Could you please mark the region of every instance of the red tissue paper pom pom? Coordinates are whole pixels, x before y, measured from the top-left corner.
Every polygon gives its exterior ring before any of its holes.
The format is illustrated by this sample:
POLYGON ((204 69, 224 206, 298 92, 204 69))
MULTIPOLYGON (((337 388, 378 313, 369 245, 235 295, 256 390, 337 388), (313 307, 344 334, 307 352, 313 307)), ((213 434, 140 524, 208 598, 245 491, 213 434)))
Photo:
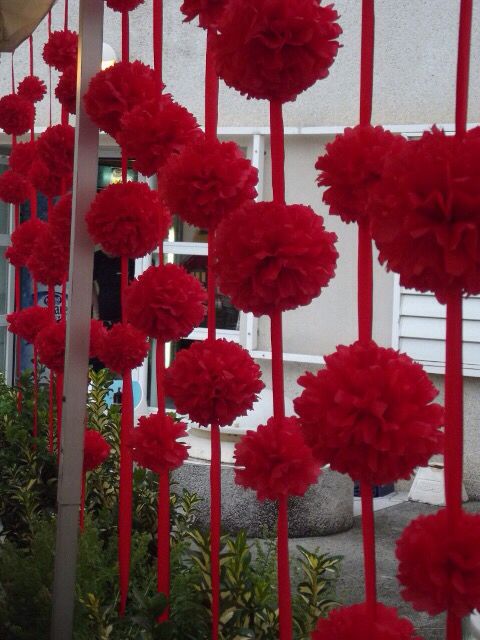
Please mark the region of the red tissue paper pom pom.
POLYGON ((480 536, 480 516, 461 511, 455 524, 448 522, 446 510, 444 509, 434 514, 426 516, 421 515, 410 523, 397 541, 396 554, 399 561, 398 579, 404 588, 401 593, 402 597, 411 603, 414 609, 436 615, 449 608, 459 617, 463 617, 480 607, 480 549, 478 543, 480 536))
POLYGON ((191 420, 205 426, 215 424, 221 426, 229 425, 237 418, 246 414, 252 407, 264 385, 260 378, 261 374, 260 369, 246 350, 235 343, 223 339, 194 342, 190 347, 179 352, 170 368, 166 371, 165 387, 167 395, 173 398, 178 413, 188 415, 191 420))
POLYGON ((30 170, 30 168, 36 156, 36 146, 35 142, 19 142, 13 146, 9 158, 9 165, 12 170, 27 176, 30 170))
POLYGON ((65 321, 56 322, 52 320, 46 327, 39 331, 35 339, 35 344, 40 362, 53 371, 58 374, 62 373, 64 369, 65 347, 66 325, 65 321))
POLYGON ((125 372, 136 368, 141 365, 148 353, 149 345, 146 335, 129 324, 121 323, 116 323, 107 331, 100 349, 99 356, 100 360, 112 371, 121 374, 125 372))
POLYGON ((228 0, 184 0, 180 8, 181 11, 185 16, 184 22, 189 22, 193 20, 198 16, 200 28, 209 29, 216 29, 226 7, 228 0))
POLYGON ((111 9, 115 11, 120 12, 131 11, 135 9, 141 4, 143 4, 144 0, 106 0, 106 5, 111 9))
POLYGON ((368 206, 372 189, 382 177, 386 157, 400 148, 406 141, 402 136, 393 134, 379 126, 359 125, 353 128, 347 128, 330 143, 326 145, 326 153, 318 158, 315 168, 320 171, 317 181, 319 185, 327 187, 323 194, 323 200, 329 207, 330 214, 340 216, 345 223, 364 221, 368 215, 368 206))
POLYGON ((298 419, 294 417, 279 419, 271 417, 265 425, 260 425, 256 431, 249 430, 235 446, 235 482, 243 487, 255 490, 259 500, 277 500, 285 496, 303 496, 309 486, 317 481, 320 471, 320 465, 315 460, 311 450, 304 442, 298 419))
POLYGON ((110 185, 98 193, 86 215, 86 220, 89 233, 95 244, 100 244, 105 252, 109 254, 131 258, 137 258, 142 257, 151 252, 158 245, 159 239, 165 237, 170 224, 170 214, 161 201, 157 192, 149 188, 146 183, 128 182, 110 185))
POLYGON ((28 75, 19 84, 17 90, 17 94, 21 97, 34 103, 38 102, 42 100, 47 91, 46 85, 37 75, 28 75))
POLYGON ((90 118, 99 128, 115 138, 120 130, 120 121, 123 115, 138 105, 150 101, 158 100, 158 87, 154 69, 138 61, 132 62, 119 62, 101 71, 92 78, 84 98, 85 109, 90 118))
POLYGON ((294 402, 295 409, 300 418, 305 439, 321 464, 330 464, 332 469, 350 475, 354 480, 375 484, 385 484, 409 477, 415 467, 427 465, 431 455, 441 452, 443 444, 443 434, 440 430, 443 419, 443 407, 431 403, 438 393, 421 366, 404 354, 377 346, 373 341, 365 344, 357 342, 350 346, 339 346, 333 354, 325 357, 325 368, 315 374, 307 373, 299 378, 298 382, 305 390, 294 402))
POLYGON ((110 453, 111 448, 103 436, 98 431, 91 429, 86 429, 84 436, 84 444, 83 469, 84 473, 92 470, 103 464, 108 457, 110 453))
POLYGON ((371 221, 372 234, 379 250, 379 259, 387 268, 400 274, 400 283, 405 287, 434 292, 440 302, 444 302, 449 294, 462 291, 468 294, 480 294, 480 128, 472 129, 464 137, 449 136, 434 127, 417 140, 409 141, 386 162, 383 180, 375 191, 371 221))
POLYGON ((55 96, 63 107, 72 115, 76 113, 77 81, 77 70, 76 66, 70 66, 63 72, 58 81, 55 91, 55 96))
POLYGON ((197 278, 185 271, 182 267, 172 264, 157 266, 151 266, 141 275, 129 285, 126 294, 126 303, 125 310, 127 321, 150 337, 155 338, 165 343, 188 336, 194 328, 200 324, 206 313, 205 304, 207 296, 204 288, 197 278))
POLYGON ((182 422, 176 422, 168 415, 157 413, 140 417, 137 428, 132 431, 130 439, 130 444, 132 448, 133 458, 139 465, 156 473, 172 470, 181 466, 188 457, 188 446, 177 439, 187 437, 186 424, 182 422))
POLYGON ((293 100, 317 81, 326 77, 340 47, 337 39, 343 30, 337 23, 338 15, 332 5, 320 6, 320 0, 229 0, 218 28, 219 32, 215 44, 216 66, 218 75, 230 86, 251 98, 265 99, 284 102, 293 100))
POLYGON ((71 185, 71 177, 69 176, 65 185, 65 180, 53 173, 51 171, 45 162, 37 157, 30 166, 29 175, 30 180, 35 188, 47 197, 53 198, 61 194, 63 190, 71 185))
POLYGON ((33 343, 38 333, 51 322, 51 315, 47 308, 36 306, 31 306, 9 314, 7 315, 8 329, 9 331, 30 343, 33 343))
POLYGON ((91 319, 90 324, 90 331, 89 354, 89 358, 96 358, 100 356, 102 352, 105 338, 107 334, 107 330, 104 325, 102 321, 97 319, 91 319))
POLYGON ((409 620, 399 617, 397 609, 376 603, 374 628, 371 627, 371 619, 365 602, 348 607, 333 609, 326 618, 320 618, 316 628, 311 637, 312 640, 423 640, 416 633, 415 629, 409 620))
POLYGON ((32 128, 35 116, 35 108, 32 102, 16 94, 12 93, 4 96, 0 99, 0 127, 7 135, 22 135, 32 128))
POLYGON ((71 176, 73 169, 75 129, 70 125, 58 124, 47 128, 38 138, 36 146, 39 158, 47 165, 51 173, 57 176, 62 177, 71 176))
POLYGON ((215 239, 215 250, 220 290, 231 298, 234 305, 243 311, 252 312, 257 316, 291 309, 308 304, 317 297, 333 276, 338 255, 334 245, 336 235, 325 230, 322 217, 315 214, 310 207, 296 204, 286 205, 269 202, 261 202, 248 205, 232 213, 219 224, 215 239))
POLYGON ((35 241, 42 231, 45 223, 37 219, 29 219, 19 225, 17 229, 11 234, 11 244, 6 250, 5 256, 14 267, 22 267, 26 266, 27 262, 31 255, 35 241))
POLYGON ((76 32, 67 29, 60 31, 55 31, 51 33, 48 40, 45 44, 43 50, 43 58, 47 65, 51 66, 61 72, 73 65, 76 65, 77 60, 78 40, 78 36, 76 32))
POLYGON ((65 246, 69 246, 70 239, 72 208, 72 193, 67 193, 60 198, 51 209, 49 213, 49 223, 54 233, 65 246))
POLYGON ((165 94, 148 102, 141 103, 122 117, 121 122, 121 128, 117 136, 119 144, 125 149, 129 157, 134 157, 133 167, 148 177, 160 170, 172 155, 178 154, 187 143, 203 135, 194 116, 188 110, 172 100, 171 95, 165 94))
POLYGON ((30 197, 32 190, 31 182, 21 174, 8 169, 7 171, 0 175, 0 199, 7 203, 18 205, 24 202, 30 197))
POLYGON ((42 223, 32 248, 32 252, 27 261, 26 265, 35 281, 51 286, 52 285, 62 284, 67 278, 69 263, 69 252, 68 247, 58 238, 49 223, 42 223))
POLYGON ((257 194, 255 187, 258 181, 258 172, 242 154, 238 146, 232 142, 223 143, 202 139, 186 147, 180 155, 170 161, 162 174, 161 189, 168 207, 190 224, 206 229, 214 229, 225 215, 255 198, 257 194))

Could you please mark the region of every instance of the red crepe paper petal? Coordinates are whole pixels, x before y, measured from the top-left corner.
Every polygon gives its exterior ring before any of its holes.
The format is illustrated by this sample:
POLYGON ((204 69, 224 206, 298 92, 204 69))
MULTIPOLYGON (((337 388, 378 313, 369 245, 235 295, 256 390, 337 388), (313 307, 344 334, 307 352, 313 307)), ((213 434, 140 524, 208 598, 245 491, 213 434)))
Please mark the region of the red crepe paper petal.
POLYGON ((28 175, 34 187, 46 196, 52 198, 60 195, 65 188, 69 188, 71 185, 71 176, 68 176, 66 183, 62 178, 51 171, 45 162, 37 157, 33 162, 30 167, 28 175))
POLYGON ((311 208, 303 205, 286 205, 270 202, 261 202, 248 205, 234 212, 221 222, 216 232, 215 249, 219 286, 223 293, 231 297, 233 304, 243 311, 252 312, 257 316, 291 309, 308 304, 317 297, 333 276, 338 255, 334 245, 336 235, 325 230, 322 217, 315 214, 311 208))
POLYGON ((38 76, 32 75, 28 75, 18 84, 17 94, 21 97, 33 103, 41 101, 47 92, 46 84, 38 76))
POLYGON ((36 306, 31 306, 9 314, 6 317, 9 331, 30 343, 33 343, 38 333, 51 322, 51 315, 47 308, 36 306))
POLYGON ((0 100, 0 127, 7 135, 22 135, 32 129, 35 116, 35 108, 32 102, 14 93, 3 96, 0 100))
POLYGON ((104 342, 107 334, 107 330, 101 320, 91 319, 90 330, 90 337, 89 358, 98 358, 102 353, 104 346, 104 342))
POLYGON ((98 431, 91 429, 86 429, 84 436, 84 445, 83 468, 84 473, 92 470, 103 464, 110 454, 111 448, 103 436, 98 431))
POLYGON ((78 45, 78 36, 76 32, 67 29, 60 31, 55 31, 51 33, 48 40, 45 44, 43 50, 43 58, 47 65, 51 66, 61 72, 72 66, 76 66, 78 45))
POLYGON ((184 22, 189 22, 198 17, 200 27, 207 29, 216 29, 222 16, 228 1, 229 0, 184 0, 180 8, 181 11, 185 16, 184 22))
POLYGON ((77 81, 77 66, 69 66, 61 75, 55 89, 55 96, 63 107, 72 115, 76 113, 77 81))
POLYGON ((62 284, 67 278, 69 263, 69 252, 68 247, 62 242, 48 223, 42 223, 32 248, 31 254, 28 258, 26 265, 35 280, 49 286, 62 284))
POLYGON ((122 323, 118 323, 113 325, 111 329, 107 331, 100 349, 99 356, 101 361, 112 371, 122 374, 127 371, 134 369, 141 365, 148 353, 149 345, 146 335, 139 331, 129 324, 122 323))
POLYGON ((69 246, 70 242, 71 221, 72 209, 72 193, 67 193, 59 199, 51 209, 49 213, 49 223, 52 229, 55 234, 65 246, 69 246))
POLYGON ((75 129, 70 125, 58 124, 47 128, 38 138, 36 146, 38 156, 48 167, 50 172, 59 177, 71 177, 73 170, 75 129))
POLYGON ((0 175, 0 199, 7 203, 18 205, 24 202, 30 197, 32 187, 30 182, 21 174, 8 169, 7 171, 0 175))
POLYGON ((27 176, 36 155, 36 146, 35 142, 18 142, 12 147, 9 158, 9 166, 14 171, 27 176))
POLYGON ((115 11, 120 12, 131 11, 135 9, 140 5, 143 4, 144 0, 106 0, 106 5, 111 9, 115 11))
POLYGON ((299 378, 298 382, 305 390, 294 402, 295 409, 300 418, 306 442, 313 448, 314 454, 322 464, 330 464, 333 470, 348 474, 355 480, 371 484, 385 484, 409 477, 416 466, 425 466, 433 454, 442 452, 443 434, 440 430, 443 420, 443 407, 432 402, 438 393, 421 366, 404 354, 377 346, 373 341, 368 343, 357 342, 350 346, 339 346, 333 354, 325 357, 325 368, 315 374, 307 373, 299 378))
POLYGON ((166 371, 165 386, 166 394, 173 398, 178 413, 188 415, 191 420, 205 426, 213 424, 224 426, 231 424, 235 419, 247 413, 252 407, 264 385, 260 378, 261 374, 259 366, 255 363, 247 351, 237 344, 223 339, 192 343, 190 347, 179 352, 170 368, 166 371))
POLYGON ((11 234, 11 244, 6 250, 5 256, 13 266, 18 267, 26 266, 28 260, 31 256, 34 244, 38 236, 42 233, 43 227, 46 223, 36 219, 31 219, 20 224, 16 230, 11 234))
POLYGON ((133 430, 130 440, 134 460, 141 466, 159 474, 180 467, 188 457, 188 446, 177 439, 187 436, 187 425, 182 422, 177 422, 167 415, 157 413, 146 416, 140 417, 137 428, 133 430))
POLYGON ((37 335, 34 342, 40 362, 53 371, 58 374, 62 374, 64 370, 65 348, 66 325, 65 321, 56 322, 51 320, 37 335))

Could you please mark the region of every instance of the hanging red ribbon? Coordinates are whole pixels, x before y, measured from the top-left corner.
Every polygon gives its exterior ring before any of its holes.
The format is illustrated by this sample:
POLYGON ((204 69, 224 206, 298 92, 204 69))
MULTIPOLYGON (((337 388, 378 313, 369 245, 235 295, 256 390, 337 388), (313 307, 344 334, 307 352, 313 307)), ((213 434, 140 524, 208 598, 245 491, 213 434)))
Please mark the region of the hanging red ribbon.
POLYGON ((121 420, 120 431, 120 467, 119 490, 119 564, 120 586, 120 616, 125 615, 129 584, 132 517, 133 460, 129 440, 133 422, 133 400, 131 371, 127 370, 123 375, 121 420))

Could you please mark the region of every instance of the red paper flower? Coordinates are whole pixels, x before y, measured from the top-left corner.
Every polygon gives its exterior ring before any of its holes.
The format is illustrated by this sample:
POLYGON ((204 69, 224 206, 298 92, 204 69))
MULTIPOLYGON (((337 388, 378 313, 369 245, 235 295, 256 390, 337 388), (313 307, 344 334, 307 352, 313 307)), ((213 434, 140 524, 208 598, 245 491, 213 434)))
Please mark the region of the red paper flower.
POLYGON ((183 3, 180 8, 181 12, 185 15, 185 23, 194 20, 198 15, 200 28, 209 29, 216 29, 226 6, 228 0, 183 0, 183 3))
POLYGON ((336 235, 325 230, 322 217, 315 214, 311 208, 303 205, 285 205, 268 202, 261 202, 248 205, 234 212, 221 222, 216 232, 215 245, 219 285, 223 293, 230 296, 234 305, 244 311, 251 311, 257 316, 290 309, 309 304, 333 278, 337 255, 334 245, 336 235))
POLYGON ((411 603, 414 609, 435 615, 449 608, 459 617, 464 617, 480 606, 480 551, 478 543, 480 532, 480 515, 461 512, 456 523, 448 522, 446 510, 444 509, 434 514, 426 516, 421 515, 408 525, 397 542, 396 554, 399 561, 398 578, 404 588, 401 593, 402 597, 411 603))
POLYGON ((255 490, 259 500, 277 500, 285 496, 303 496, 309 486, 317 481, 320 471, 320 465, 315 460, 310 448, 305 444, 297 417, 291 417, 280 420, 272 417, 268 420, 266 425, 260 425, 256 431, 248 431, 235 446, 235 482, 243 487, 255 490))
POLYGON ((103 350, 104 344, 105 339, 107 334, 107 331, 102 321, 97 319, 91 319, 90 324, 90 331, 89 354, 89 358, 95 358, 100 357, 103 350))
POLYGON ((6 250, 5 256, 13 266, 18 267, 26 266, 27 262, 31 255, 35 241, 42 231, 44 223, 37 219, 31 219, 20 224, 16 230, 11 234, 11 244, 6 250))
POLYGON ((12 147, 9 158, 9 166, 14 171, 27 176, 36 155, 36 146, 35 142, 18 142, 12 147))
POLYGON ((148 101, 154 101, 158 99, 158 87, 156 77, 153 69, 138 61, 131 62, 118 62, 95 75, 90 82, 88 90, 84 97, 85 108, 89 116, 98 127, 115 138, 120 130, 120 121, 123 115, 135 107, 148 101))
POLYGON ((77 80, 77 66, 70 66, 63 72, 58 81, 55 91, 55 95, 62 106, 71 114, 76 114, 77 80))
POLYGON ((98 431, 91 429, 86 429, 84 436, 83 473, 93 470, 102 464, 108 458, 111 448, 103 436, 98 431))
POLYGON ((40 362, 53 371, 58 374, 63 373, 64 368, 65 348, 66 325, 65 321, 56 322, 52 320, 49 324, 39 331, 35 339, 35 344, 40 362))
POLYGON ((168 207, 190 224, 207 229, 214 229, 224 216, 257 196, 255 186, 258 181, 258 172, 242 154, 238 146, 232 142, 223 143, 202 139, 188 146, 167 165, 162 175, 162 192, 168 207))
POLYGON ((17 90, 17 94, 21 97, 33 103, 41 101, 47 92, 46 84, 36 75, 28 75, 19 84, 17 90))
POLYGON ((449 136, 435 128, 418 139, 407 142, 385 165, 384 178, 375 193, 371 222, 372 233, 380 253, 380 261, 387 264, 387 268, 400 274, 400 283, 405 287, 434 292, 440 302, 444 302, 449 294, 461 291, 468 294, 480 294, 480 128, 476 128, 463 137, 449 136))
POLYGON ((71 185, 71 178, 67 179, 66 184, 62 184, 66 181, 51 172, 46 163, 38 158, 33 161, 28 174, 33 186, 47 197, 52 198, 60 195, 63 190, 71 185))
POLYGON ((58 124, 47 128, 38 138, 36 147, 39 158, 48 166, 50 172, 60 177, 70 177, 73 171, 75 129, 70 125, 58 124))
POLYGON ((72 211, 72 193, 65 193, 55 204, 51 209, 49 215, 49 223, 54 233, 65 246, 69 246, 70 242, 71 221, 72 211))
POLYGON ((248 352, 237 344, 223 339, 192 343, 190 347, 179 352, 170 368, 166 372, 165 388, 168 395, 173 398, 179 414, 188 414, 190 419, 204 426, 215 424, 222 426, 229 425, 237 418, 247 413, 252 407, 264 385, 260 378, 260 369, 250 356, 248 352))
POLYGON ((0 99, 0 127, 7 135, 22 135, 32 128, 35 116, 35 108, 32 102, 16 94, 12 93, 4 96, 0 99))
POLYGON ((129 324, 118 323, 113 325, 111 329, 107 331, 99 355, 101 361, 112 371, 122 374, 126 371, 134 369, 141 365, 148 353, 149 348, 149 344, 146 336, 129 324))
POLYGON ((30 197, 32 188, 30 182, 21 174, 12 170, 8 170, 0 175, 0 199, 5 202, 17 205, 21 204, 30 197))
POLYGON ((330 464, 333 470, 348 474, 355 480, 375 484, 385 484, 409 477, 415 467, 427 465, 431 455, 442 451, 443 435, 440 429, 443 418, 442 406, 431 403, 438 393, 421 366, 413 362, 407 355, 377 346, 373 341, 366 344, 357 342, 350 346, 339 346, 335 353, 325 357, 325 368, 315 374, 307 373, 299 378, 298 383, 306 389, 294 402, 295 409, 300 418, 306 442, 311 446, 317 459, 323 464, 330 464))
POLYGON ((76 65, 77 60, 78 38, 77 33, 67 29, 62 31, 55 31, 51 33, 48 40, 44 46, 43 51, 43 58, 47 65, 51 66, 61 72, 73 65, 76 65))
POLYGON ((198 326, 204 317, 206 310, 204 304, 207 296, 204 288, 197 278, 187 273, 182 267, 172 264, 167 264, 157 267, 151 266, 130 285, 127 290, 125 311, 127 320, 134 326, 150 337, 166 342, 188 336, 194 328, 198 326))
POLYGON ((8 329, 9 331, 30 343, 33 343, 38 333, 51 322, 51 315, 47 308, 36 306, 31 306, 9 314, 7 315, 8 329))
POLYGON ((144 0, 106 0, 106 5, 111 9, 115 11, 120 12, 131 11, 135 9, 141 4, 143 4, 144 0))
POLYGON ((284 102, 293 100, 317 81, 327 76, 339 48, 338 37, 343 32, 337 23, 338 15, 332 5, 320 6, 320 1, 308 0, 229 0, 219 24, 215 48, 217 73, 230 86, 251 98, 267 99, 284 102))
POLYGON ((130 258, 136 258, 144 256, 152 251, 158 245, 159 239, 165 237, 170 224, 170 215, 163 205, 156 191, 149 188, 146 183, 128 182, 110 185, 98 193, 86 215, 86 221, 90 235, 96 244, 100 244, 105 252, 117 256, 124 256, 130 258))
POLYGON ((376 604, 374 628, 372 630, 366 604, 362 603, 351 606, 334 609, 330 612, 327 618, 320 618, 316 629, 311 636, 312 640, 422 640, 420 636, 416 635, 415 629, 409 620, 399 617, 398 612, 395 608, 386 606, 380 603, 376 604))
POLYGON ((133 430, 130 440, 134 460, 141 466, 157 473, 168 470, 172 470, 181 466, 188 457, 188 445, 177 440, 187 436, 186 424, 182 422, 176 422, 168 415, 157 413, 140 417, 137 428, 133 430))
POLYGON ((138 101, 138 105, 124 115, 121 120, 121 128, 117 136, 119 144, 124 148, 129 156, 135 158, 133 166, 143 174, 149 176, 159 171, 171 156, 180 153, 186 144, 202 135, 195 118, 188 110, 172 100, 171 95, 165 94, 149 101, 138 101))
POLYGON ((333 142, 326 145, 326 153, 318 158, 315 168, 320 171, 317 183, 328 188, 323 192, 323 200, 329 207, 330 213, 339 216, 346 223, 363 221, 368 215, 368 205, 372 189, 382 177, 386 157, 400 148, 407 141, 401 136, 395 135, 379 126, 359 125, 353 128, 346 128, 343 134, 337 135, 333 142))
POLYGON ((68 248, 59 238, 48 223, 42 223, 34 243, 26 265, 35 280, 49 286, 61 284, 67 279, 69 263, 69 253, 68 248))

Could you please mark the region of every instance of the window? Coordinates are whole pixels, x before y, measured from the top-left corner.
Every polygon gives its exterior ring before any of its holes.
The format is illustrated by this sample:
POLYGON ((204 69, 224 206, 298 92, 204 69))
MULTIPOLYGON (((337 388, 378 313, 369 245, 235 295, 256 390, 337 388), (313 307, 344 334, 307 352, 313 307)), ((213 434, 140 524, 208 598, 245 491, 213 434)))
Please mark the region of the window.
MULTIPOLYGON (((12 207, 4 202, 0 201, 0 372, 4 373, 8 381, 12 381, 13 353, 13 336, 7 331, 6 314, 13 310, 13 271, 5 257, 5 253, 6 249, 10 243, 10 238, 12 214, 12 207)), ((0 161, 0 174, 6 170, 8 162, 7 158, 1 156, 0 161)))

